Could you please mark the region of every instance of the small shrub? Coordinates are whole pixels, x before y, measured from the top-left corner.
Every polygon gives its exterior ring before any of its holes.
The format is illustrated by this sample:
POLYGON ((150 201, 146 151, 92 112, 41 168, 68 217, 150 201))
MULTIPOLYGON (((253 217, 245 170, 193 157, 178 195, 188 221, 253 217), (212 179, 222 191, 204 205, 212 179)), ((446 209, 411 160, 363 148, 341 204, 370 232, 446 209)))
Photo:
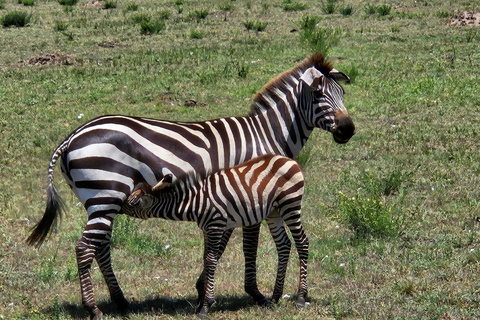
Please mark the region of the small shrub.
POLYGON ((323 3, 323 5, 322 9, 324 13, 329 14, 333 14, 335 12, 336 8, 335 4, 335 0, 327 0, 327 1, 323 3))
POLYGON ((281 7, 282 7, 284 11, 301 11, 307 9, 307 5, 303 3, 299 3, 295 2, 292 0, 282 0, 282 4, 281 7))
POLYGON ((110 0, 106 0, 104 3, 103 8, 106 9, 112 9, 117 8, 117 2, 115 1, 110 0))
POLYGON ((400 221, 392 216, 391 211, 391 207, 384 204, 379 200, 374 198, 365 198, 357 191, 357 197, 348 197, 344 194, 340 192, 339 205, 339 220, 350 228, 351 228, 354 233, 354 239, 359 240, 372 238, 397 237, 400 230, 400 221))
POLYGON ((144 34, 155 34, 160 32, 165 27, 165 23, 163 19, 158 19, 154 21, 144 21, 140 22, 141 33, 144 34))
POLYGON ((31 21, 32 15, 22 11, 11 11, 7 13, 1 18, 1 24, 5 27, 15 26, 16 27, 23 27, 25 26, 31 21))
POLYGON ((376 7, 376 12, 381 16, 385 16, 389 14, 390 14, 391 8, 391 6, 389 5, 381 5, 376 7))
POLYGON ((205 36, 204 35, 200 30, 196 29, 191 29, 189 33, 189 37, 193 39, 201 39, 205 36))
POLYGON ((69 6, 73 6, 77 4, 78 2, 78 0, 58 0, 58 1, 60 5, 69 6))
POLYGON ((344 6, 346 7, 341 7, 339 10, 339 11, 343 16, 347 16, 352 15, 353 11, 353 7, 351 6, 344 6))
POLYGON ((139 5, 136 3, 131 2, 133 3, 128 3, 125 8, 126 11, 137 11, 139 9, 139 5))

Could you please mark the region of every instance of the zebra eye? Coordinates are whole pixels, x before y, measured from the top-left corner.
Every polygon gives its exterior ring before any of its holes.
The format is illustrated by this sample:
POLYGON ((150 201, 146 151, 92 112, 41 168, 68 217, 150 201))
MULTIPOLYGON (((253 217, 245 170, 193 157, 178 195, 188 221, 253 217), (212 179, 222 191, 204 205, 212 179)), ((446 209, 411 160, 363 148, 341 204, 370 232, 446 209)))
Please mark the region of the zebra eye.
POLYGON ((315 100, 319 100, 324 96, 323 92, 319 91, 314 91, 314 98, 315 100))

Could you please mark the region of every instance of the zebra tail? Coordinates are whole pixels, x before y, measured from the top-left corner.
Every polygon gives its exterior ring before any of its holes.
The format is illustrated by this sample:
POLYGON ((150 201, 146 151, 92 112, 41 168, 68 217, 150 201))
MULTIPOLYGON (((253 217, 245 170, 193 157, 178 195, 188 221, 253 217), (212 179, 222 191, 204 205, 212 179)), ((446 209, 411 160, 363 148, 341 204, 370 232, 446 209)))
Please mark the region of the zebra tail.
POLYGON ((49 181, 47 189, 47 197, 45 213, 40 221, 35 225, 31 234, 26 240, 27 244, 34 246, 38 249, 42 244, 50 233, 53 225, 57 226, 57 222, 59 217, 61 218, 62 213, 64 210, 65 206, 54 185, 53 174, 55 165, 58 159, 66 148, 66 141, 64 141, 57 149, 52 157, 49 167, 48 176, 49 181))

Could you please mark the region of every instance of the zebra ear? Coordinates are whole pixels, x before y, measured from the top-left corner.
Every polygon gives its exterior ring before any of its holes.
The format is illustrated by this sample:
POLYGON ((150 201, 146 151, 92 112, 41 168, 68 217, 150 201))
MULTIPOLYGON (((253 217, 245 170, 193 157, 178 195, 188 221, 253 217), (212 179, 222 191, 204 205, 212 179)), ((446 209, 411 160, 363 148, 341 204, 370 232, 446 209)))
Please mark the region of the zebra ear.
POLYGON ((318 89, 318 86, 320 82, 320 79, 324 76, 319 70, 314 67, 310 67, 312 68, 307 69, 304 74, 300 77, 300 79, 313 89, 316 90, 318 89))
POLYGON ((337 81, 343 81, 350 82, 350 78, 345 74, 335 69, 332 69, 329 74, 329 76, 333 78, 337 81))
POLYGON ((172 174, 167 174, 151 189, 153 190, 151 191, 155 193, 160 191, 166 187, 167 187, 171 185, 173 181, 173 177, 172 174))

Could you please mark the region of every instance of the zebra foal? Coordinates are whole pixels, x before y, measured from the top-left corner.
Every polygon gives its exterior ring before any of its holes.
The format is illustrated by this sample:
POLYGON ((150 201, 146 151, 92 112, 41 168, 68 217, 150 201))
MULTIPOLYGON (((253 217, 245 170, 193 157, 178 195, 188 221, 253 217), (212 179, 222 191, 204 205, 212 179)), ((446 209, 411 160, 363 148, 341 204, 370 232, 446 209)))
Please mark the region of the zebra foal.
POLYGON ((293 160, 279 155, 265 155, 234 167, 221 170, 201 179, 190 176, 185 180, 181 179, 172 184, 172 175, 167 175, 152 188, 144 183, 139 184, 122 207, 122 212, 131 216, 144 219, 152 217, 183 221, 195 221, 204 234, 204 269, 202 273, 204 288, 197 288, 199 295, 197 305, 197 311, 201 317, 206 316, 210 307, 214 301, 214 275, 219 256, 219 250, 224 232, 229 229, 259 225, 265 219, 278 249, 278 270, 272 300, 278 301, 282 294, 291 244, 284 228, 284 222, 288 227, 294 240, 300 260, 300 280, 298 292, 297 306, 304 306, 307 292, 307 277, 308 239, 303 229, 300 219, 300 213, 304 187, 303 175, 300 166, 293 160))

